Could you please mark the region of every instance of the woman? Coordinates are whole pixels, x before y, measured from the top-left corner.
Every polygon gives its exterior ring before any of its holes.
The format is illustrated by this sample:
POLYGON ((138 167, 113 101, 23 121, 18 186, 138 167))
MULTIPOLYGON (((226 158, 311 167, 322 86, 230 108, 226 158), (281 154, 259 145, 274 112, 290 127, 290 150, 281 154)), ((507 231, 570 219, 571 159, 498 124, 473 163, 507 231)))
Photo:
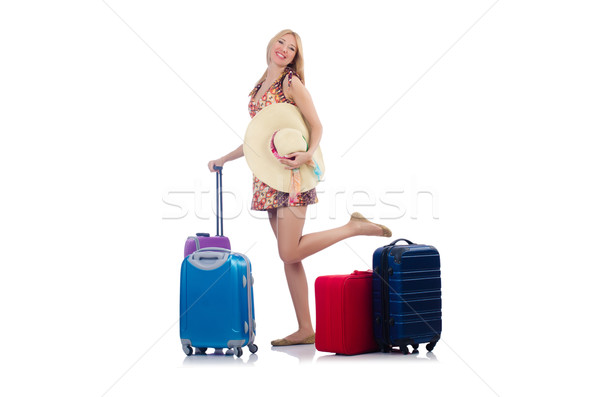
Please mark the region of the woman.
MULTIPOLYGON (((384 226, 372 223, 356 212, 352 215, 348 223, 340 227, 306 235, 302 235, 307 206, 318 202, 315 188, 301 193, 293 200, 289 200, 289 193, 277 191, 264 183, 254 176, 254 191, 251 209, 268 211, 270 223, 277 240, 279 255, 283 263, 287 281, 298 323, 298 330, 284 338, 271 341, 272 345, 277 346, 314 343, 314 331, 309 312, 308 285, 302 262, 303 259, 346 238, 360 235, 391 236, 389 229, 384 226)), ((250 94, 249 112, 252 118, 262 109, 271 104, 285 102, 297 106, 310 128, 310 144, 307 151, 294 153, 279 161, 290 170, 298 168, 302 165, 311 162, 313 155, 320 142, 323 129, 310 95, 304 85, 304 71, 302 45, 299 35, 291 30, 283 30, 273 37, 267 47, 267 69, 250 94)), ((208 165, 209 169, 214 172, 213 166, 222 166, 227 162, 244 156, 242 145, 235 150, 219 159, 210 161, 208 165)))

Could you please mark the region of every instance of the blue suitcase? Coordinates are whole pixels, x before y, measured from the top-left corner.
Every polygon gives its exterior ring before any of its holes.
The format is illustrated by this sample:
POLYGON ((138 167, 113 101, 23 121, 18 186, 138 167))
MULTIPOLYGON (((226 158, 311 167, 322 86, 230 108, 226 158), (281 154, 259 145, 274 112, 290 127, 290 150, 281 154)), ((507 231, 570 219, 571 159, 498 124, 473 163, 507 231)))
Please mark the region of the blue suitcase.
POLYGON ((258 348, 254 343, 256 326, 254 313, 253 294, 253 280, 250 260, 244 255, 220 248, 205 248, 196 251, 184 259, 181 267, 180 296, 180 337, 183 350, 186 355, 192 355, 194 346, 197 353, 204 354, 208 348, 222 349, 227 348, 227 354, 235 353, 238 357, 242 355, 242 347, 247 345, 251 353, 255 353, 258 348))
POLYGON ((439 340, 442 331, 440 257, 434 246, 415 244, 405 239, 398 239, 389 244, 376 250, 373 256, 373 304, 374 336, 381 351, 388 352, 395 346, 399 347, 402 353, 407 354, 409 345, 416 351, 420 343, 427 343, 427 350, 431 352, 439 340), (399 241, 404 241, 409 245, 395 245, 399 241))

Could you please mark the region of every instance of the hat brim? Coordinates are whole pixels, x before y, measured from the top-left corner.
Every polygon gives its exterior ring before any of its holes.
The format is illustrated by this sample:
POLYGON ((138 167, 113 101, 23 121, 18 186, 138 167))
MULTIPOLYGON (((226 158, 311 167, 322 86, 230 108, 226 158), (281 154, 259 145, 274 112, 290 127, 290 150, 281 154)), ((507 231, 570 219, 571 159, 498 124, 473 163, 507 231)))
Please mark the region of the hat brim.
MULTIPOLYGON (((244 156, 250 168, 256 177, 274 189, 289 193, 291 186, 291 171, 286 169, 272 153, 270 147, 270 140, 275 131, 285 128, 291 128, 300 131, 310 146, 310 133, 301 113, 297 107, 288 103, 276 103, 268 106, 259 111, 249 124, 247 128, 243 146, 244 156)), ((314 172, 314 168, 304 164, 299 169, 302 181, 300 191, 305 192, 315 187, 319 180, 314 172)), ((318 165, 323 176, 325 169, 322 153, 319 146, 313 155, 313 159, 318 165)))

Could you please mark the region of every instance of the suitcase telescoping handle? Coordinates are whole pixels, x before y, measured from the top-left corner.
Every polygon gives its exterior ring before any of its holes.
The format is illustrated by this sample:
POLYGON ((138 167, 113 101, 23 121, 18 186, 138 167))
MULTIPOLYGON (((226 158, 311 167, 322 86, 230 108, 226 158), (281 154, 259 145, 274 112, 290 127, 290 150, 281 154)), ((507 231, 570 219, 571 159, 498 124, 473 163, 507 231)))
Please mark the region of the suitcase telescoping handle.
POLYGON ((397 245, 396 244, 397 242, 402 241, 406 242, 409 245, 413 245, 415 244, 407 239, 400 238, 402 239, 398 239, 389 244, 389 246, 397 245))
POLYGON ((219 166, 213 165, 213 168, 216 172, 216 205, 217 227, 216 236, 223 236, 223 209, 222 186, 222 171, 223 167, 219 166))

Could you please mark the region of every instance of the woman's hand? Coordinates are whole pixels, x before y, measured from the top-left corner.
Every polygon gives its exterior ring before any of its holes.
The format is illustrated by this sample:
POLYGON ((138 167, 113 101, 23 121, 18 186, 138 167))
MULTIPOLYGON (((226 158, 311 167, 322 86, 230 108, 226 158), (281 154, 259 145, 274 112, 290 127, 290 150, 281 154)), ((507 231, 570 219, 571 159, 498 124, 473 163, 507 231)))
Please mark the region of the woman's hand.
POLYGON ((223 166, 225 162, 222 157, 221 159, 213 160, 209 161, 208 166, 210 172, 216 172, 216 170, 214 168, 214 166, 223 167, 223 166))
POLYGON ((312 152, 296 152, 288 155, 289 159, 280 159, 280 163, 284 164, 286 169, 290 170, 298 168, 302 165, 311 161, 312 161, 312 152))
POLYGON ((209 161, 208 166, 210 172, 216 172, 213 166, 223 167, 226 162, 232 161, 241 157, 244 156, 243 149, 243 145, 241 145, 231 152, 224 156, 218 159, 209 161))

